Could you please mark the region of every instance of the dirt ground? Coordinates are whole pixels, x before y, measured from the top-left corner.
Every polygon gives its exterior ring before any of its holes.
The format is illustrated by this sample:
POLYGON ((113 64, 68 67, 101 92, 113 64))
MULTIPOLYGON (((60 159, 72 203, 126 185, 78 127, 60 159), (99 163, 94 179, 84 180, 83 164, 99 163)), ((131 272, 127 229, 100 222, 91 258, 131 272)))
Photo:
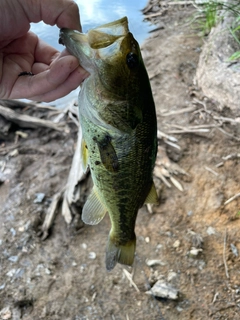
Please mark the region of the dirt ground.
POLYGON ((234 119, 240 115, 232 114, 228 108, 219 107, 217 103, 208 100, 194 84, 194 77, 203 40, 197 36, 186 22, 193 13, 192 8, 175 7, 156 19, 162 28, 151 34, 151 38, 143 45, 143 54, 151 81, 158 117, 158 129, 176 139, 175 146, 169 145, 169 138, 159 139, 160 150, 165 150, 171 162, 168 170, 183 187, 183 192, 173 185, 170 178, 166 178, 171 188, 161 181, 158 174, 155 178, 160 197, 160 204, 153 207, 150 214, 145 206, 139 212, 136 225, 137 251, 133 268, 117 265, 113 271, 107 272, 104 265, 105 248, 110 222, 107 216, 98 226, 86 226, 81 223, 78 215, 69 227, 61 215, 57 215, 49 236, 44 242, 37 234, 53 197, 66 183, 75 147, 77 128, 71 119, 67 119, 68 132, 41 128, 37 130, 20 128, 16 125, 12 125, 7 136, 1 133, 0 164, 0 319, 49 320, 120 319, 163 319, 167 320, 182 319, 239 319, 240 309, 240 197, 225 205, 227 200, 240 192, 240 156, 239 152, 240 128, 235 122, 224 120, 228 118, 234 119), (178 299, 157 298, 145 293, 159 278, 178 290, 178 299), (131 285, 124 269, 130 273, 134 271, 133 278, 136 288, 131 285), (176 165, 183 169, 187 174, 174 175, 176 165), (27 139, 21 136, 15 134, 18 130, 28 134, 27 139), (154 259, 159 261, 151 267, 145 262, 154 259))

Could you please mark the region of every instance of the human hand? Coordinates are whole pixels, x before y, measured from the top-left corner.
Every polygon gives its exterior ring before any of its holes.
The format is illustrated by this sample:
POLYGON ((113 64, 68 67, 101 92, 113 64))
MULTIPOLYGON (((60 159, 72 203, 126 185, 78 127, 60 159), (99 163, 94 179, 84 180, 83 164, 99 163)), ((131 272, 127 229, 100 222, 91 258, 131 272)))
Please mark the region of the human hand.
POLYGON ((79 85, 89 74, 79 64, 78 59, 71 55, 65 50, 61 53, 41 40, 33 33, 29 31, 30 26, 30 22, 36 22, 43 21, 47 24, 56 25, 60 28, 65 27, 81 31, 78 7, 75 2, 68 0, 1 0, 0 27, 0 98, 10 99, 25 98, 40 101, 48 102, 64 96, 79 86, 79 85), (31 72, 33 75, 18 76, 22 72, 31 72))

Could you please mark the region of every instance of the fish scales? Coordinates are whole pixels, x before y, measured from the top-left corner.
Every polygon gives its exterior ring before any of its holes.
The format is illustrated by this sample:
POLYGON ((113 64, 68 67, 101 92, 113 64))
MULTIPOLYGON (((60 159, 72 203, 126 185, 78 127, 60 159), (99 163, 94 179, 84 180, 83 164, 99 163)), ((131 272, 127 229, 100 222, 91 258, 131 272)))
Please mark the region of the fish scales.
POLYGON ((117 262, 128 265, 132 265, 134 258, 136 239, 134 230, 138 210, 146 202, 158 202, 157 195, 153 182, 152 175, 155 162, 157 149, 157 125, 155 108, 148 76, 144 66, 139 47, 133 36, 128 30, 126 17, 94 29, 85 34, 67 29, 61 29, 60 36, 60 42, 66 45, 67 49, 78 58, 81 65, 89 71, 90 75, 83 83, 79 96, 79 108, 80 122, 83 131, 82 158, 85 167, 90 167, 94 187, 83 208, 82 217, 84 222, 92 225, 99 223, 107 212, 110 216, 111 226, 106 252, 106 266, 108 270, 113 269, 117 262))

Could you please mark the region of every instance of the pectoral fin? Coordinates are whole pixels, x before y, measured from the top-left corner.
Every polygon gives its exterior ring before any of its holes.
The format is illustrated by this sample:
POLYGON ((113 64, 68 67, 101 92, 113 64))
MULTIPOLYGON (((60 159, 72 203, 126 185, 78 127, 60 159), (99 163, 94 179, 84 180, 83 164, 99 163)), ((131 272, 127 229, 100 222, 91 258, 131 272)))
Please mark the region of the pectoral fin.
POLYGON ((116 152, 111 142, 112 138, 108 135, 107 135, 100 141, 96 140, 98 146, 101 159, 102 162, 104 166, 108 171, 113 172, 117 172, 119 168, 119 164, 116 152))
POLYGON ((105 215, 107 211, 105 207, 101 202, 97 193, 97 191, 95 187, 93 187, 93 189, 86 202, 83 208, 82 213, 82 219, 84 223, 91 225, 95 225, 99 223, 103 218, 105 215))
POLYGON ((148 195, 146 199, 145 200, 145 204, 149 203, 152 204, 158 204, 159 202, 159 201, 155 185, 154 184, 153 182, 152 185, 152 186, 148 195))

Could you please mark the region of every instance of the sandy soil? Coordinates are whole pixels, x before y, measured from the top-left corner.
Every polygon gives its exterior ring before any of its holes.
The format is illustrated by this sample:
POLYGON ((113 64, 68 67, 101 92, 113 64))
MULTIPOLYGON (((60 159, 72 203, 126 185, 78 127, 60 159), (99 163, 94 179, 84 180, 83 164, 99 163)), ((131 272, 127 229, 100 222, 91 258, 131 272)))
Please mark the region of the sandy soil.
POLYGON ((151 38, 143 45, 143 54, 149 74, 156 104, 159 130, 176 138, 179 149, 168 144, 166 139, 161 139, 159 143, 171 161, 168 170, 183 187, 183 191, 178 190, 167 177, 171 187, 167 187, 159 178, 155 177, 161 201, 159 205, 153 207, 153 213, 149 213, 145 207, 139 211, 136 228, 137 240, 137 255, 133 269, 118 265, 110 274, 105 270, 104 259, 106 241, 110 225, 108 216, 95 227, 83 225, 77 216, 69 227, 61 215, 57 215, 49 237, 44 242, 37 234, 52 198, 66 183, 76 140, 77 127, 68 119, 69 132, 59 132, 47 129, 19 129, 29 135, 15 141, 17 126, 12 126, 8 136, 1 136, 0 159, 0 248, 1 255, 0 274, 0 319, 48 320, 119 319, 163 319, 167 320, 182 319, 239 319, 240 305, 240 240, 239 236, 240 220, 240 197, 224 205, 226 200, 239 193, 240 173, 239 139, 240 135, 239 125, 223 119, 236 117, 226 108, 220 109, 217 104, 203 97, 193 80, 201 49, 202 39, 195 35, 186 22, 193 9, 177 7, 157 18, 163 28, 151 34, 151 38), (178 300, 155 298, 145 293, 159 278, 179 291, 178 300), (139 290, 131 286, 124 269, 130 272, 134 271, 133 280, 139 290), (159 264, 149 267, 146 263, 146 259, 157 259, 159 264), (188 173, 175 175, 176 164, 188 173), (38 192, 45 194, 43 199, 37 197, 38 192))

